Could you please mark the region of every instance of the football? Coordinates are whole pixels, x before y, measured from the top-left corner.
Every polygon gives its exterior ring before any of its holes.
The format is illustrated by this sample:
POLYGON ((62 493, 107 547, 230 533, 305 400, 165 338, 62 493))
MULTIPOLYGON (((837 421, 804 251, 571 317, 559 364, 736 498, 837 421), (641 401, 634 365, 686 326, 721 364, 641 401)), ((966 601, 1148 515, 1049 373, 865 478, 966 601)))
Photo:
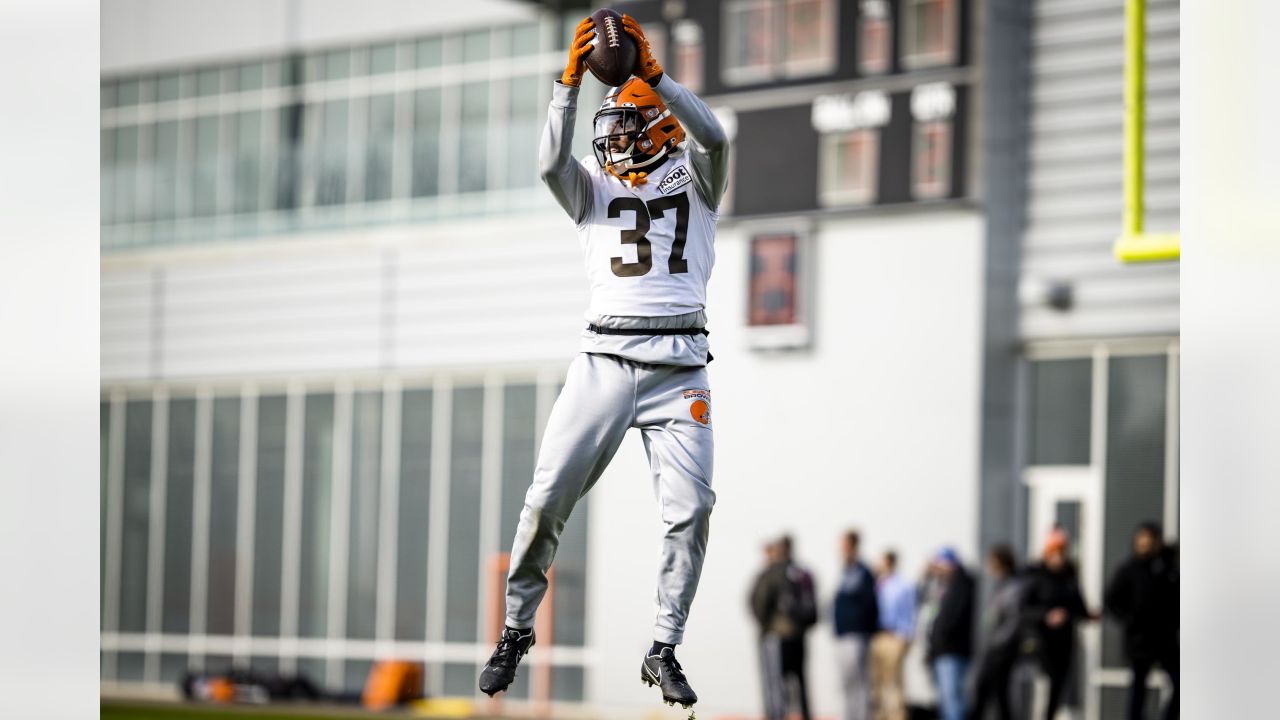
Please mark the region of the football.
POLYGON ((585 64, 595 77, 607 86, 614 87, 624 84, 634 71, 638 60, 638 50, 634 41, 624 30, 621 15, 612 9, 599 9, 590 16, 594 24, 595 38, 591 52, 585 56, 585 64))

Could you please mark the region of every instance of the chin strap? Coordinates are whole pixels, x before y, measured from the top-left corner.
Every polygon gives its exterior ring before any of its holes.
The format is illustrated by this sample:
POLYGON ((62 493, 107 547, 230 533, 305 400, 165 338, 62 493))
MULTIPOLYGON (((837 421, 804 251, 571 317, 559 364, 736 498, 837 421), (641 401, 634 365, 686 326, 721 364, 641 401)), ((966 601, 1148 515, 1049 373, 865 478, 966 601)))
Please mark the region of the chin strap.
POLYGON ((618 179, 629 184, 633 188, 647 183, 647 172, 637 172, 633 171, 625 174, 621 174, 614 170, 612 165, 608 165, 605 169, 611 174, 618 179))

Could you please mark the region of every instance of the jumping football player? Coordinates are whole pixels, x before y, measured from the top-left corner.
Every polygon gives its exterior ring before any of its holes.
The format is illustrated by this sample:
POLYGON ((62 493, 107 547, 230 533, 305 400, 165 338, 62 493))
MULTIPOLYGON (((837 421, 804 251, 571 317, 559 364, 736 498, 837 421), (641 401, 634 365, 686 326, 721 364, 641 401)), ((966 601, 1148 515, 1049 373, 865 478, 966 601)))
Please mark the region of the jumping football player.
POLYGON ((706 286, 713 267, 717 209, 725 189, 729 148, 725 133, 711 111, 698 97, 663 73, 637 21, 623 15, 623 30, 635 41, 639 55, 634 77, 610 92, 594 118, 593 157, 577 162, 570 153, 577 98, 594 35, 591 17, 578 24, 564 75, 555 85, 539 153, 541 177, 576 225, 590 284, 589 322, 549 419, 514 541, 507 584, 505 629, 479 679, 480 689, 491 696, 511 685, 518 662, 535 642, 533 627, 562 530, 573 508, 601 476, 630 427, 641 431, 665 530, 657 586, 657 613, 652 646, 642 661, 641 680, 660 687, 665 702, 689 707, 698 700, 675 656, 702 569, 715 495, 711 487, 713 444, 707 364, 710 358, 705 321, 706 286))

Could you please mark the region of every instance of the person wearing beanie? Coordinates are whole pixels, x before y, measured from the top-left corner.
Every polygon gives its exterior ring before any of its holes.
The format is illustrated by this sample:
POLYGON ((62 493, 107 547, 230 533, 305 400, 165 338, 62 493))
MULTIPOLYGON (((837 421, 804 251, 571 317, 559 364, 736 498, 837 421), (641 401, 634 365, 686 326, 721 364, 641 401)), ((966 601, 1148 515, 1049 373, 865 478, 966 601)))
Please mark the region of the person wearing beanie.
POLYGON ((926 657, 938 691, 940 716, 942 720, 962 720, 966 714, 965 683, 971 659, 974 612, 974 583, 954 548, 946 547, 937 553, 930 567, 930 583, 937 598, 937 610, 927 631, 926 657))
POLYGON ((1056 526, 1049 534, 1044 544, 1041 561, 1027 571, 1024 605, 1025 616, 1031 625, 1037 654, 1043 671, 1048 677, 1050 687, 1045 719, 1053 720, 1064 699, 1064 694, 1074 658, 1077 622, 1096 618, 1098 614, 1088 611, 1081 594, 1076 566, 1069 558, 1070 538, 1062 528, 1056 526))

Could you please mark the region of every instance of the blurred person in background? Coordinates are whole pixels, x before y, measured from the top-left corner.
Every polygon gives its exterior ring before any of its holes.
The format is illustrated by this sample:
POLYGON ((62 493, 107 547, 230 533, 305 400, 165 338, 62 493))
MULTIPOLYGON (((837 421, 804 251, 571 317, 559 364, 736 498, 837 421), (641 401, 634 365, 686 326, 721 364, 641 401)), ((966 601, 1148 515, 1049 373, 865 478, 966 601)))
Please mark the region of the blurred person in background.
POLYGON ((790 687, 803 720, 810 720, 805 673, 806 644, 805 635, 817 620, 816 594, 811 574, 792 560, 792 540, 785 536, 764 546, 766 566, 756 579, 749 598, 751 609, 760 629, 760 661, 766 718, 770 720, 782 720, 787 714, 790 687))
POLYGON ((1176 549, 1164 545, 1161 527, 1153 522, 1145 522, 1136 529, 1133 542, 1134 553, 1115 573, 1109 582, 1105 595, 1105 611, 1124 625, 1124 647, 1132 672, 1127 717, 1131 720, 1144 720, 1147 694, 1147 677, 1155 665, 1159 664, 1169 677, 1173 692, 1163 716, 1167 720, 1173 720, 1179 716, 1179 572, 1176 549))
POLYGON ((941 720, 963 720, 965 716, 965 680, 968 672, 972 649, 974 595, 974 583, 953 548, 947 547, 940 551, 931 564, 925 589, 937 607, 927 631, 926 659, 931 670, 938 693, 941 720))
POLYGON ((1068 555, 1070 538, 1062 528, 1056 528, 1049 534, 1043 549, 1041 562, 1034 565, 1027 571, 1024 604, 1025 617, 1032 624, 1035 645, 1041 666, 1049 681, 1049 694, 1045 718, 1053 720, 1063 700, 1074 657, 1077 621, 1097 618, 1086 607, 1079 588, 1077 568, 1068 555))
POLYGON ((906 720, 906 711, 903 683, 903 666, 914 632, 916 617, 916 586, 898 573, 896 552, 886 551, 883 555, 878 569, 877 590, 878 607, 881 630, 872 640, 871 655, 872 702, 875 720, 906 720))
POLYGON ((988 599, 982 610, 979 644, 980 648, 974 704, 970 713, 971 720, 981 720, 988 705, 994 703, 999 720, 1012 720, 1009 693, 1010 678, 1021 650, 1022 634, 1022 602, 1023 584, 1018 576, 1014 553, 1008 545, 1001 544, 993 547, 987 557, 986 570, 991 586, 988 599))
POLYGON ((849 530, 841 538, 841 549, 844 565, 839 586, 834 601, 834 626, 837 656, 844 695, 844 720, 866 720, 870 714, 869 657, 871 639, 879 628, 879 607, 874 573, 859 558, 860 535, 856 530, 849 530))

